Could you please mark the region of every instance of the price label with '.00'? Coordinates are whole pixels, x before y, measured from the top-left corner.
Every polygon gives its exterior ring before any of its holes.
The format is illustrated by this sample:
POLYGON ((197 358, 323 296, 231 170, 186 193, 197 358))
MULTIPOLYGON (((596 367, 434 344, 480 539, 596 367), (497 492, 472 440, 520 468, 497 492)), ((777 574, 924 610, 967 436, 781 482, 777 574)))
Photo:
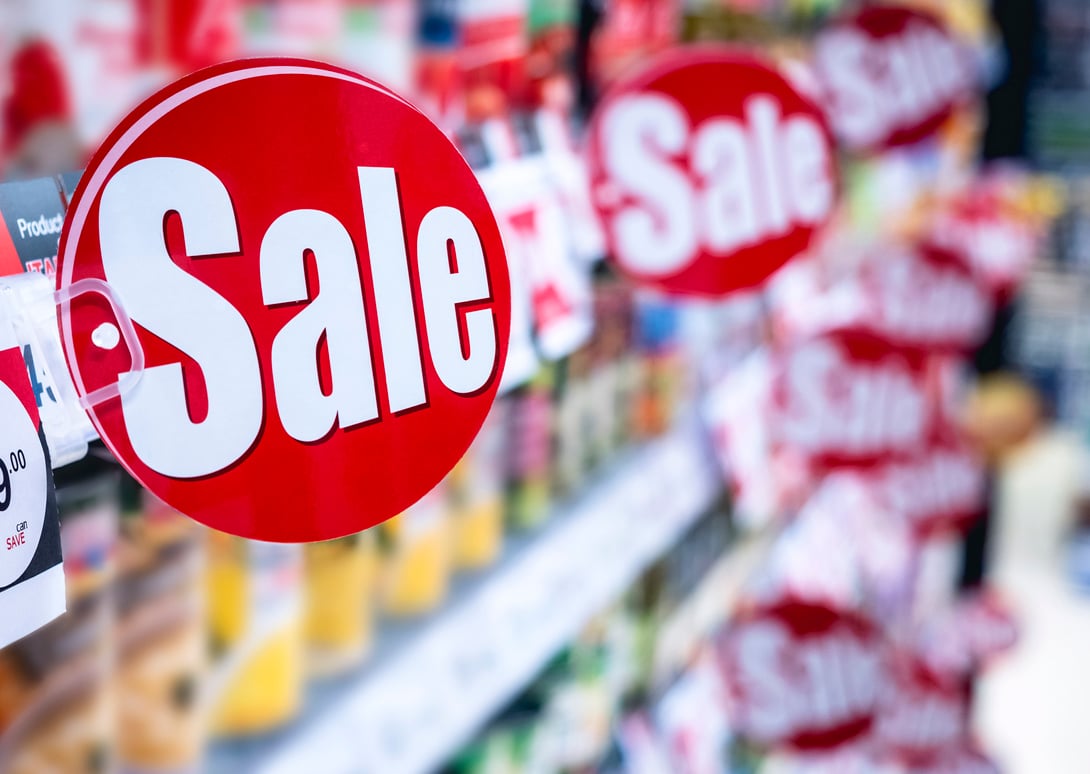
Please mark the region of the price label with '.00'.
POLYGON ((54 490, 51 468, 34 393, 20 346, 0 303, 0 463, 0 648, 39 628, 65 611, 65 589, 60 546, 57 500, 54 490))
MULTIPOLYGON (((0 423, 4 428, 3 437, 0 441, 0 534, 4 542, 0 550, 0 588, 12 584, 22 576, 33 558, 40 539, 47 511, 49 470, 36 427, 23 402, 5 381, 0 381, 0 423)), ((21 355, 17 364, 22 365, 21 355)))

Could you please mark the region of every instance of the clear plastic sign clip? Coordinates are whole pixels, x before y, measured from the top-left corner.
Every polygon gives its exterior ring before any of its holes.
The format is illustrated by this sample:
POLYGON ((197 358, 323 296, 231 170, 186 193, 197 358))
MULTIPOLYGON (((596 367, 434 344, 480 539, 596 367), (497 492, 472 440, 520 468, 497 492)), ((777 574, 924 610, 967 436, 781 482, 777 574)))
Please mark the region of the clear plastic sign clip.
POLYGON ((83 279, 55 292, 51 279, 35 272, 0 278, 0 302, 13 324, 16 337, 23 352, 54 468, 79 460, 86 455, 89 442, 97 438, 97 433, 87 414, 87 409, 128 393, 139 381, 144 371, 144 354, 134 327, 122 304, 108 284, 100 279, 83 279), (110 307, 114 320, 100 324, 91 334, 93 344, 108 352, 123 342, 130 354, 130 368, 114 382, 85 394, 80 394, 71 377, 60 340, 57 322, 57 307, 89 294, 101 296, 110 307))

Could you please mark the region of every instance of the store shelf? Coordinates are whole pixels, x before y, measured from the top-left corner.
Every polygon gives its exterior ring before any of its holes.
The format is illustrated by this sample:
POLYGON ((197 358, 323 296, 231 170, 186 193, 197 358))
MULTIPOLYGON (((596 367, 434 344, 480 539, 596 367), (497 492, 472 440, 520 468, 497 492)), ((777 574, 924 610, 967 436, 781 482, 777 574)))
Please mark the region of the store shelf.
POLYGON ((391 774, 432 771, 443 764, 543 668, 549 659, 576 636, 587 621, 621 595, 655 559, 667 551, 713 502, 720 487, 697 429, 688 426, 627 455, 575 501, 561 508, 541 533, 516 541, 496 569, 460 585, 445 609, 434 618, 385 634, 370 668, 314 698, 304 719, 275 738, 217 746, 209 762, 209 770, 273 774, 373 772, 391 774))
POLYGON ((767 556, 778 533, 777 526, 769 526, 756 532, 738 534, 729 551, 720 557, 685 600, 661 623, 656 643, 651 683, 661 685, 683 669, 698 643, 709 640, 736 608, 746 588, 767 556))

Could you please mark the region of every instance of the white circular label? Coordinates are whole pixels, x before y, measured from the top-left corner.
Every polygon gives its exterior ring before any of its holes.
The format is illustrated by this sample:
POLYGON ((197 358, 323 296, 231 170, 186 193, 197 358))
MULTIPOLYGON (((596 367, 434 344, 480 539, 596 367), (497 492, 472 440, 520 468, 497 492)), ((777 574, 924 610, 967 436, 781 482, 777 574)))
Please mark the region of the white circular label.
POLYGON ((34 556, 42 532, 47 504, 48 484, 46 462, 37 431, 21 402, 6 384, 0 381, 0 427, 5 428, 0 442, 0 541, 0 587, 8 586, 17 580, 26 570, 34 556))

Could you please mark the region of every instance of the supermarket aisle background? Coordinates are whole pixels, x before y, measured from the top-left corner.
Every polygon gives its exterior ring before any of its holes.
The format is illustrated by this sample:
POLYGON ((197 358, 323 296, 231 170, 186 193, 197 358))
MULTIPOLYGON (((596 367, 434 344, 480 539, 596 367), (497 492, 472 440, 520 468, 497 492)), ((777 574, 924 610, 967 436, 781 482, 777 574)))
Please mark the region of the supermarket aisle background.
MULTIPOLYGON (((984 658, 950 604, 956 541, 938 539, 977 515, 983 477, 955 410, 962 374, 951 362, 978 345, 976 325, 954 325, 937 274, 987 323, 992 303, 1005 302, 1035 259, 1016 362, 1072 429, 1090 423, 1090 177, 1077 166, 1090 108, 1090 2, 1055 0, 1049 74, 1029 117, 1039 139, 1027 144, 1026 103, 1034 26, 1006 15, 1007 84, 994 92, 983 153, 976 132, 985 114, 968 98, 940 133, 912 147, 844 164, 844 217, 799 266, 796 289, 682 304, 637 291, 613 271, 596 213, 570 94, 600 92, 633 63, 687 41, 733 41, 760 49, 806 82, 819 30, 830 16, 866 4, 857 0, 141 0, 151 18, 130 17, 133 72, 116 73, 98 43, 122 34, 74 35, 109 22, 92 11, 137 0, 28 0, 46 47, 32 38, 20 52, 48 75, 70 75, 77 101, 2 139, 11 146, 0 184, 0 235, 15 238, 12 223, 62 221, 83 162, 40 153, 58 134, 90 149, 127 107, 119 92, 232 56, 286 52, 340 61, 408 94, 458 141, 499 221, 511 263, 526 273, 523 321, 508 356, 510 385, 465 458, 433 493, 380 527, 325 544, 273 545, 204 530, 124 477, 103 450, 58 471, 60 522, 74 611, 51 634, 77 630, 83 645, 56 667, 34 673, 23 653, 48 650, 36 638, 0 653, 0 695, 19 677, 27 690, 0 699, 0 774, 43 774, 40 757, 86 752, 79 774, 411 773, 492 774, 878 774, 979 774, 992 751, 1011 774, 1090 772, 1085 653, 1090 652, 1090 602, 1066 580, 1063 543, 1074 497, 1088 477, 1073 439, 1051 432, 1020 452, 1003 481, 992 577, 1010 596, 1025 630, 1020 648, 998 661, 979 688, 980 752, 961 733, 966 664, 948 673, 958 722, 943 723, 926 765, 900 743, 936 715, 907 668, 888 678, 900 692, 866 698, 864 717, 885 715, 878 754, 851 746, 820 759, 767 749, 784 741, 750 738, 723 680, 724 634, 779 593, 834 614, 822 650, 792 637, 787 654, 804 668, 759 676, 796 733, 821 734, 831 706, 859 685, 884 686, 857 656, 909 642, 904 659, 922 667, 935 640, 984 658), (771 396, 810 335, 843 360, 845 380, 802 380, 792 401, 834 432, 805 432, 771 396), (220 8, 216 46, 144 51, 145 31, 161 29, 167 8, 220 8), (905 373, 851 355, 854 323, 895 352, 926 350, 933 370, 897 397, 905 373), (888 475, 825 488, 828 459, 877 444, 888 475), (59 702, 50 716, 34 704, 79 659, 90 699, 59 702), (925 400, 940 420, 932 433, 909 421, 920 445, 902 469, 893 430, 925 400), (1017 166, 978 170, 978 161, 1032 152, 1057 177, 1046 179, 1017 166), (921 582, 911 557, 920 535, 934 551, 937 583, 921 582), (850 618, 875 636, 848 638, 847 657, 837 630, 850 618), (941 231, 960 256, 932 256, 941 231), (580 279, 567 304, 555 302, 573 274, 580 279), (918 594, 924 620, 908 622, 911 597, 918 594), (7 749, 25 755, 25 768, 6 763, 7 749), (69 69, 52 73, 50 51, 69 69), (1043 233, 1062 214, 1054 240, 1043 233)), ((981 62, 993 55, 987 0, 910 0, 947 15, 981 62)), ((10 272, 54 272, 58 243, 22 241, 10 272)), ((15 107, 42 109, 41 95, 20 80, 15 107)), ((41 394, 36 354, 26 349, 28 374, 41 394)), ((1033 0, 993 0, 995 9, 1034 6, 1033 0)))
POLYGON ((1022 626, 1021 641, 1014 651, 1003 656, 985 673, 977 692, 976 723, 984 743, 1008 774, 1082 774, 1090 769, 1090 735, 1086 724, 1090 713, 1090 693, 1085 678, 1086 657, 1090 650, 1090 594, 1074 585, 1068 573, 1063 539, 1072 519, 1075 499, 1082 483, 1081 451, 1075 438, 1054 429, 1033 441, 1009 462, 1001 478, 996 526, 992 548, 992 578, 1014 605, 1022 626))

